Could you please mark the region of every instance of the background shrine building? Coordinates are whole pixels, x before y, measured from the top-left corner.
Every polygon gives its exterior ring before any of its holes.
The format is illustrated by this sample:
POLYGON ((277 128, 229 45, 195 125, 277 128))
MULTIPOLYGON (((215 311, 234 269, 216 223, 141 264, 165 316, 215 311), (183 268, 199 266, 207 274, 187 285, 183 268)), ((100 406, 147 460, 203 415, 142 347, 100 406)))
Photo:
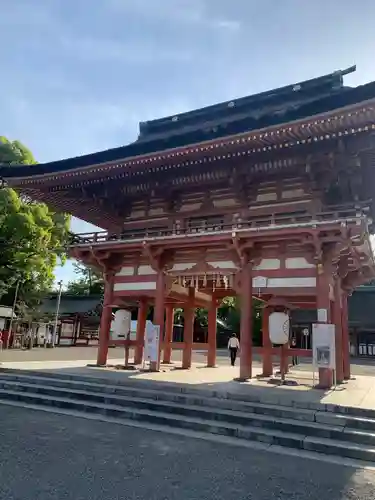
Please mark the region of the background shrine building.
MULTIPOLYGON (((271 374, 273 348, 267 332, 267 317, 273 306, 283 304, 320 310, 320 320, 336 324, 337 381, 350 377, 347 307, 347 297, 355 287, 373 278, 375 271, 369 236, 372 232, 375 130, 375 82, 354 88, 344 86, 343 77, 355 67, 300 83, 169 117, 141 123, 138 140, 126 146, 41 165, 1 167, 0 174, 7 184, 36 199, 44 201, 56 211, 65 211, 105 229, 105 232, 77 235, 70 248, 71 256, 102 269, 105 277, 105 296, 100 328, 99 365, 106 363, 112 307, 137 303, 139 307, 135 362, 141 362, 146 311, 149 304, 154 304, 154 323, 161 327, 163 360, 169 362, 172 348, 183 347, 183 368, 190 368, 192 359, 194 306, 209 308, 208 358, 207 366, 215 366, 216 342, 216 308, 221 297, 236 294, 241 298, 241 344, 240 379, 246 379, 252 376, 252 296, 257 295, 265 301, 262 354, 264 374, 271 374), (185 310, 184 343, 176 345, 171 342, 173 308, 177 305, 185 310)), ((311 351, 300 349, 298 355, 311 355, 311 351)))

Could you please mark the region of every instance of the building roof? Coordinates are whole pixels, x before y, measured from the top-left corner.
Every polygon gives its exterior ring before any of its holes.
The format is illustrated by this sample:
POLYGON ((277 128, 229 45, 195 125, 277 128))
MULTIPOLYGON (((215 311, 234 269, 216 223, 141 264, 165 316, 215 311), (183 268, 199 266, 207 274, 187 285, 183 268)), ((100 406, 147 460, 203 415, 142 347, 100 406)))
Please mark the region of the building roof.
MULTIPOLYGON (((102 297, 100 295, 82 296, 76 295, 62 294, 59 310, 59 315, 63 316, 79 314, 88 315, 100 315, 102 297)), ((56 313, 57 301, 57 294, 52 294, 43 300, 39 307, 39 312, 48 315, 53 315, 56 313)))
POLYGON ((0 175, 3 179, 22 178, 69 171, 75 169, 84 169, 88 167, 118 161, 182 147, 267 128, 329 112, 375 98, 375 82, 353 88, 343 86, 343 76, 355 70, 354 67, 310 80, 254 95, 221 103, 178 115, 141 123, 139 139, 128 145, 86 155, 32 166, 0 166, 0 175))
MULTIPOLYGON (((375 307, 375 286, 369 285, 366 285, 356 288, 352 295, 348 299, 348 313, 349 325, 351 328, 366 329, 371 329, 375 330, 375 318, 373 314, 375 307)), ((292 319, 295 324, 308 324, 317 320, 316 314, 316 310, 311 310, 297 309, 292 312, 292 319)))

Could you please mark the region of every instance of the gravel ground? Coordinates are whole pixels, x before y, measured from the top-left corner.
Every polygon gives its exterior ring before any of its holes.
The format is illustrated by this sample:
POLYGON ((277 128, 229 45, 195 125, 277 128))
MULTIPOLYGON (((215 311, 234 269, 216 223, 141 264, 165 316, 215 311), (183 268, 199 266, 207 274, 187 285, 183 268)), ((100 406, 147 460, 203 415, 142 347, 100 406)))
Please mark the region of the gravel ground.
POLYGON ((251 500, 295 500, 364 500, 375 499, 375 472, 368 471, 296 457, 286 456, 156 432, 67 416, 45 413, 23 408, 1 406, 0 500, 113 500, 117 499, 136 500, 251 500))

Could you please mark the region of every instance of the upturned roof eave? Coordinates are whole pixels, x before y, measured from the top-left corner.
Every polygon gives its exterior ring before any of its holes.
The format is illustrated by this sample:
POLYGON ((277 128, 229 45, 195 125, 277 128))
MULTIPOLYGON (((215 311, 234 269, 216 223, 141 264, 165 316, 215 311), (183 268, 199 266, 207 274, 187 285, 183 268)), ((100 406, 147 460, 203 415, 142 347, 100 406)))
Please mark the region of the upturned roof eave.
MULTIPOLYGON (((110 161, 106 161, 86 166, 81 166, 69 168, 62 170, 53 170, 38 174, 32 173, 32 170, 37 170, 36 166, 27 167, 30 171, 30 175, 17 176, 17 169, 24 169, 26 166, 15 166, 0 168, 0 176, 7 181, 9 185, 18 186, 27 181, 31 182, 53 177, 57 179, 68 176, 72 178, 85 175, 94 171, 109 171, 124 165, 128 165, 138 169, 163 160, 183 157, 192 152, 202 150, 202 152, 222 146, 232 147, 236 148, 236 141, 256 139, 260 138, 265 134, 277 134, 277 132, 286 128, 306 125, 358 109, 362 107, 369 107, 375 104, 375 82, 373 82, 374 90, 374 95, 369 99, 339 108, 332 109, 323 113, 306 117, 291 121, 282 122, 278 124, 258 129, 199 142, 138 155, 125 157, 110 161)), ((40 165, 46 167, 54 165, 60 162, 52 162, 49 164, 40 165)), ((75 160, 75 157, 65 161, 75 160)))

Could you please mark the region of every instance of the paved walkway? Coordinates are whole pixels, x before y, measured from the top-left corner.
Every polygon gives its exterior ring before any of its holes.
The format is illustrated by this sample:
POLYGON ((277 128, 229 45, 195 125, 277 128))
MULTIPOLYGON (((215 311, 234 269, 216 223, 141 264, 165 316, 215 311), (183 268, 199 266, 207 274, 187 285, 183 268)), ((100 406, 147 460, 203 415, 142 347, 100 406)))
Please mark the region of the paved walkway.
MULTIPOLYGON (((82 347, 59 347, 54 349, 36 348, 32 350, 6 350, 0 351, 0 362, 58 361, 66 361, 87 360, 87 362, 94 362, 97 354, 97 346, 82 347)), ((371 375, 375 376, 375 357, 373 358, 353 358, 351 361, 353 375, 371 375)), ((220 366, 228 366, 229 362, 227 349, 219 349, 217 352, 217 364, 220 366)), ((109 349, 109 360, 124 359, 124 349, 120 347, 109 349)), ((297 371, 312 371, 311 360, 302 358, 299 365, 294 369, 297 371)), ((193 351, 193 362, 205 364, 206 360, 206 351, 193 351)), ((174 350, 172 354, 173 361, 177 363, 182 361, 182 351, 174 350)), ((254 366, 260 366, 260 356, 254 355, 254 366)), ((274 361, 275 367, 278 363, 278 360, 275 356, 274 361)))
POLYGON ((242 395, 252 393, 264 402, 309 406, 313 408, 322 403, 371 409, 375 409, 375 378, 370 376, 358 376, 334 389, 327 391, 318 390, 313 388, 313 374, 309 371, 292 370, 286 379, 293 385, 281 386, 277 385, 277 380, 255 378, 261 374, 261 365, 255 361, 253 371, 253 379, 245 383, 239 383, 234 380, 238 375, 239 367, 221 366, 214 368, 207 368, 201 363, 194 363, 192 370, 182 370, 178 368, 179 363, 174 366, 162 366, 162 370, 158 373, 142 372, 130 372, 118 370, 114 366, 123 364, 123 358, 115 358, 111 355, 110 360, 113 367, 105 368, 86 367, 92 359, 68 360, 63 359, 51 360, 28 360, 3 362, 1 366, 5 368, 48 371, 63 373, 69 375, 83 375, 96 378, 107 379, 116 383, 122 380, 128 380, 134 382, 160 384, 164 387, 172 387, 181 389, 188 388, 196 390, 204 390, 242 395))
POLYGON ((0 478, 0 498, 10 500, 115 500, 119 499, 140 500, 353 500, 374 500, 375 472, 369 471, 332 463, 304 458, 298 453, 293 456, 270 453, 249 447, 241 447, 215 442, 125 426, 21 408, 2 406, 0 478))

